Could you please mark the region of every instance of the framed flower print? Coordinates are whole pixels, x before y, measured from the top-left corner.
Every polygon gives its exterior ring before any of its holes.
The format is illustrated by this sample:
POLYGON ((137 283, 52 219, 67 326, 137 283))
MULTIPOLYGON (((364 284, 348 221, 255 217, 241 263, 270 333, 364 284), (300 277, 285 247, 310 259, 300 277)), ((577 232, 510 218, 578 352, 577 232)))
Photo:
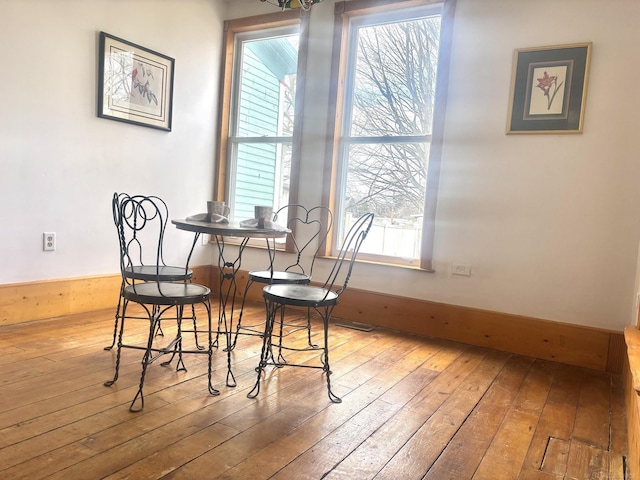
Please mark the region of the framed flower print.
POLYGON ((581 133, 583 128, 584 114, 591 49, 592 43, 582 43, 544 47, 520 49, 515 50, 514 56, 510 100, 507 125, 507 134, 528 133, 581 133))

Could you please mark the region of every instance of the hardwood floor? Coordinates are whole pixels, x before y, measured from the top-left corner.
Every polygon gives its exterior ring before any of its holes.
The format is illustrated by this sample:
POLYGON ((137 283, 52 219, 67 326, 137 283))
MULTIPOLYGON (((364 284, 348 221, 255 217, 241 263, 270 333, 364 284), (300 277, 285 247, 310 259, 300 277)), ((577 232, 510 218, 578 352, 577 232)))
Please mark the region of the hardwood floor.
MULTIPOLYGON (((137 414, 127 411, 139 381, 141 351, 124 350, 120 378, 111 388, 102 385, 113 376, 115 353, 104 351, 113 329, 112 310, 0 327, 0 478, 98 479, 147 478, 180 479, 369 479, 625 479, 626 438, 621 377, 476 347, 381 330, 364 332, 331 325, 332 386, 344 403, 332 405, 327 396, 326 383, 320 371, 294 367, 269 368, 256 400, 245 397, 254 384, 261 342, 258 337, 242 337, 233 355, 237 388, 225 387, 226 352, 214 351, 214 383, 222 394, 210 397, 206 385, 206 355, 185 355, 186 373, 151 363, 145 385, 145 409, 137 414)), ((126 327, 140 343, 146 338, 146 321, 126 327)), ((317 362, 317 354, 289 353, 288 361, 317 362)), ((263 318, 263 305, 249 307, 244 320, 263 318)), ((306 342, 303 331, 290 340, 306 342)), ((157 342, 169 341, 170 326, 165 327, 166 336, 157 342)))

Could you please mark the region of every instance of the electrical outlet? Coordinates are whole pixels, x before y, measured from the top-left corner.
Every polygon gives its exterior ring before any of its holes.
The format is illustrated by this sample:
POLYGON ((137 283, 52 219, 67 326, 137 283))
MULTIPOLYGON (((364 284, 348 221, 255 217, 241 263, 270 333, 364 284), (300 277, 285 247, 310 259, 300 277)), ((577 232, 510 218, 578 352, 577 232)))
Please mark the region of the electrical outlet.
POLYGON ((56 249, 56 233, 54 232, 44 232, 43 235, 43 250, 46 251, 55 251, 56 249))
POLYGON ((458 264, 453 264, 452 269, 452 274, 455 275, 470 276, 471 274, 471 267, 470 265, 458 264))

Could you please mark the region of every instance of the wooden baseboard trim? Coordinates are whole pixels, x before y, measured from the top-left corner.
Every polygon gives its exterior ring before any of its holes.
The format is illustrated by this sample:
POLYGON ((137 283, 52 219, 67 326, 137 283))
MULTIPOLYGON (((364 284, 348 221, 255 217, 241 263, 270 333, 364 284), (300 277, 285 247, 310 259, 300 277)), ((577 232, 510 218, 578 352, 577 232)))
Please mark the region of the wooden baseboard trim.
POLYGON ((624 338, 622 333, 510 314, 440 303, 355 290, 347 290, 335 312, 336 316, 344 316, 355 321, 372 324, 425 336, 447 339, 455 341, 597 370, 621 373, 624 348, 624 338))
POLYGON ((626 347, 626 354, 624 360, 624 368, 623 375, 625 395, 625 410, 627 422, 628 456, 628 462, 630 478, 635 479, 640 479, 640 331, 634 326, 628 326, 624 332, 626 347))
MULTIPOLYGON (((50 318, 111 308, 115 310, 121 279, 120 274, 52 280, 0 285, 0 326, 50 318)), ((192 268, 194 275, 192 281, 210 286, 212 282, 211 274, 213 269, 210 265, 192 268)))
MULTIPOLYGON (((618 332, 521 316, 353 289, 347 289, 334 313, 335 317, 424 336, 435 337, 602 371, 622 373, 626 351, 623 332, 618 332)), ((103 276, 6 285, 0 285, 0 325, 5 325, 102 309, 115 308, 120 280, 119 274, 103 276)), ((217 291, 219 279, 217 267, 207 265, 194 267, 194 281, 208 286, 217 291)), ((238 287, 236 295, 242 297, 248 273, 242 270, 237 277, 238 287)), ((256 285, 249 291, 248 300, 262 302, 260 285, 256 285)))
MULTIPOLYGON (((445 339, 592 369, 622 374, 623 362, 626 353, 623 333, 573 324, 562 323, 528 317, 378 293, 350 288, 344 292, 334 312, 335 317, 357 322, 420 335, 445 339)), ((248 272, 238 272, 238 297, 244 292, 248 272)), ((255 285, 250 292, 247 299, 254 301, 262 301, 260 285, 255 285)))

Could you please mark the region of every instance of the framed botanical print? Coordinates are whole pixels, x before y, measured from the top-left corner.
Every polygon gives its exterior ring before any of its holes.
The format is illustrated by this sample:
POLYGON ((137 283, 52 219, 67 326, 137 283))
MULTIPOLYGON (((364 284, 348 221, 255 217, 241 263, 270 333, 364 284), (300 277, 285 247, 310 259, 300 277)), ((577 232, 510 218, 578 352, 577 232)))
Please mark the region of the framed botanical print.
POLYGON ((510 101, 507 126, 507 133, 582 133, 588 74, 590 62, 591 43, 576 44, 520 49, 515 50, 514 57, 510 101))
POLYGON ((174 59, 167 56, 100 31, 99 50, 98 100, 98 116, 104 118, 170 131, 172 124, 172 99, 173 93, 174 59))

